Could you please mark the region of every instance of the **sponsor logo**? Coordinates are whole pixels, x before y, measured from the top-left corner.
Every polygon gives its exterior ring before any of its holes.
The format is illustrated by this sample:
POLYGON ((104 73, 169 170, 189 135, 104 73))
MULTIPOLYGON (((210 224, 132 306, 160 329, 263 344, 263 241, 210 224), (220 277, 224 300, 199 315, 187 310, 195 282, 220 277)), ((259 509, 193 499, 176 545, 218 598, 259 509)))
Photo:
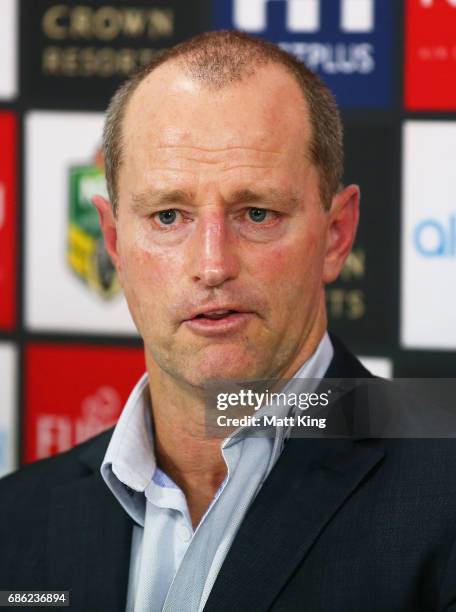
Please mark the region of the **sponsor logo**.
POLYGON ((198 32, 210 29, 208 0, 194 0, 187 2, 180 0, 118 0, 114 1, 90 0, 65 2, 61 0, 45 0, 27 3, 27 10, 22 11, 21 19, 22 94, 28 101, 30 107, 38 104, 40 108, 94 108, 104 109, 116 88, 129 76, 152 61, 159 53, 198 32))
POLYGON ((174 34, 175 26, 175 16, 173 8, 157 7, 152 8, 103 6, 93 7, 82 5, 71 6, 61 3, 50 6, 43 14, 41 20, 41 28, 44 38, 51 43, 43 49, 42 60, 42 69, 45 76, 86 77, 99 77, 126 76, 151 61, 157 51, 146 46, 138 48, 137 42, 156 44, 167 43, 174 34))
POLYGON ((326 302, 329 315, 333 321, 338 320, 359 320, 366 316, 366 297, 364 288, 355 288, 354 284, 360 282, 364 283, 366 272, 366 259, 365 250, 358 247, 349 254, 339 277, 339 286, 331 286, 326 289, 326 302))
MULTIPOLYGON (((330 42, 310 42, 281 42, 282 47, 300 57, 312 70, 320 70, 328 74, 335 74, 339 73, 348 74, 356 73, 367 74, 373 72, 375 65, 373 44, 362 42, 355 42, 348 44, 342 42, 334 44, 330 42)), ((319 33, 323 29, 321 5, 321 0, 279 0, 284 3, 285 13, 285 29, 290 33, 300 34, 319 33)), ((371 32, 374 28, 374 0, 341 0, 339 10, 338 29, 340 33, 347 32, 371 32)), ((258 33, 264 32, 268 29, 267 16, 267 8, 270 0, 255 0, 247 3, 243 0, 234 0, 233 20, 236 27, 242 30, 258 33)))
POLYGON ((456 106, 456 82, 451 77, 456 68, 456 0, 407 0, 406 31, 405 98, 407 108, 419 110, 454 110, 456 106))
POLYGON ((96 194, 107 196, 107 192, 102 155, 98 152, 92 165, 72 166, 69 171, 69 216, 67 250, 67 260, 72 271, 92 290, 104 298, 109 298, 120 292, 120 285, 113 265, 105 247, 96 209, 91 202, 91 197, 96 194))
POLYGON ((133 387, 144 370, 144 352, 140 349, 115 346, 37 344, 29 343, 25 351, 26 369, 24 434, 25 438, 24 457, 27 462, 66 450, 76 444, 109 428, 114 425, 133 387), (43 380, 52 380, 52 384, 43 384, 43 380))
POLYGON ((391 1, 365 0, 341 0, 329 2, 325 0, 233 0, 216 0, 216 27, 234 28, 264 36, 300 58, 314 71, 319 73, 333 90, 340 105, 373 106, 387 105, 390 99, 391 55, 393 15, 391 1), (347 79, 352 82, 347 88, 347 79))
POLYGON ((418 224, 415 229, 413 239, 416 250, 421 256, 429 258, 456 257, 456 214, 451 214, 447 219, 443 220, 432 218, 425 219, 418 224))
MULTIPOLYGON (((286 5, 286 28, 291 32, 305 33, 319 31, 321 27, 322 4, 321 0, 282 0, 286 5)), ((374 0, 340 0, 340 18, 339 25, 342 32, 371 32, 374 27, 374 0)), ((271 0, 250 0, 246 2, 242 0, 234 0, 233 17, 234 25, 239 29, 259 33, 267 29, 267 6, 271 0)))
POLYGON ((454 307, 456 288, 453 282, 456 258, 456 214, 454 196, 454 182, 456 121, 419 121, 406 121, 404 128, 404 184, 402 220, 401 333, 402 344, 408 348, 444 349, 456 350, 456 311, 454 307))
POLYGON ((76 418, 69 415, 42 413, 38 416, 36 430, 36 458, 43 458, 66 450, 92 437, 114 425, 121 410, 121 399, 117 390, 109 386, 102 386, 93 393, 82 400, 80 414, 76 418))
POLYGON ((115 7, 111 6, 91 7, 83 5, 70 6, 63 4, 57 4, 49 7, 43 14, 42 23, 43 32, 52 40, 64 40, 71 37, 75 39, 93 39, 108 41, 124 36, 133 38, 146 36, 151 40, 172 36, 174 29, 174 12, 168 8, 115 7))

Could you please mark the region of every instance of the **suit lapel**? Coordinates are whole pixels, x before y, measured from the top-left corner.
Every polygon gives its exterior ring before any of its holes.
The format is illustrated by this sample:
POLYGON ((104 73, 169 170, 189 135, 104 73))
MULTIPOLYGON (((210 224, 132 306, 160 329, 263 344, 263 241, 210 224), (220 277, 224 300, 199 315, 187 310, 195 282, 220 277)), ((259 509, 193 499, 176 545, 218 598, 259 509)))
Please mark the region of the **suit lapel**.
MULTIPOLYGON (((305 559, 314 543, 341 506, 372 469, 385 455, 383 450, 360 443, 353 439, 308 439, 290 439, 276 465, 254 501, 241 525, 218 576, 204 608, 205 612, 240 610, 254 610, 258 612, 269 609, 277 596, 299 564, 305 559)), ((334 357, 326 375, 329 378, 366 378, 372 376, 350 352, 336 338, 331 337, 335 350, 334 357)))
POLYGON ((85 470, 86 474, 73 482, 53 489, 51 496, 48 535, 48 581, 53 589, 71 590, 70 601, 72 609, 81 611, 96 610, 124 611, 125 607, 129 569, 132 521, 108 489, 99 472, 99 468, 106 445, 99 444, 95 449, 91 448, 81 456, 81 460, 89 469, 85 470))
POLYGON ((332 345, 333 343, 334 353, 333 358, 325 375, 325 378, 373 378, 372 373, 364 367, 361 363, 345 346, 334 334, 329 333, 332 345))
POLYGON ((205 612, 239 609, 260 611, 269 609, 273 601, 298 565, 305 558, 316 539, 343 503, 368 473, 382 458, 384 452, 368 447, 358 446, 350 440, 300 439, 291 439, 287 444, 278 462, 251 507, 240 528, 207 601, 205 612))

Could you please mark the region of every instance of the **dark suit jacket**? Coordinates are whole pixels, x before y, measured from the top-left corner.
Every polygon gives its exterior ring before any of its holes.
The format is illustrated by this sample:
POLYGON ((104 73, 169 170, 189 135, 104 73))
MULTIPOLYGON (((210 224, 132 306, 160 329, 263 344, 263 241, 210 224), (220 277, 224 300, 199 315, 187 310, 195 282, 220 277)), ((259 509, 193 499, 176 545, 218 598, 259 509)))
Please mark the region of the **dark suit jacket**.
MULTIPOLYGON (((230 549, 206 604, 205 612, 239 611, 378 612, 456 610, 456 440, 447 439, 435 440, 363 439, 291 439, 251 506, 230 549)), ((39 461, 0 481, 0 589, 45 590, 71 590, 71 610, 85 612, 113 612, 125 609, 132 522, 102 481, 99 468, 112 432, 108 431, 57 457, 39 461)), ((335 353, 327 377, 366 377, 370 374, 334 337, 335 353)))

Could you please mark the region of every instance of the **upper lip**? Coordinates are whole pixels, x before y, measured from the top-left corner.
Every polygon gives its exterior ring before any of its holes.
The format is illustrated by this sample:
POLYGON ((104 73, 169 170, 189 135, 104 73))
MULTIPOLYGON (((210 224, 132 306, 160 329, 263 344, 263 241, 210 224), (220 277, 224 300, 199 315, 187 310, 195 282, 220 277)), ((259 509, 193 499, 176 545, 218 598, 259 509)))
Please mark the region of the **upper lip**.
POLYGON ((185 320, 190 320, 195 318, 200 315, 204 315, 214 313, 218 313, 232 311, 240 313, 252 312, 238 305, 229 304, 227 305, 218 305, 202 307, 196 309, 191 311, 190 316, 185 320))

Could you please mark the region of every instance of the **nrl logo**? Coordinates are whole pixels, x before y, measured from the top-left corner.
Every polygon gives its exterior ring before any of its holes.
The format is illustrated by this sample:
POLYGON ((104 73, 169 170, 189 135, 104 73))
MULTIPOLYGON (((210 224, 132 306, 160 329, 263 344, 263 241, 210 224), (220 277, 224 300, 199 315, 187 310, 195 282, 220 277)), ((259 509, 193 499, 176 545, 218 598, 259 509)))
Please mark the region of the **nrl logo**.
POLYGON ((107 196, 107 191, 104 173, 104 164, 101 151, 97 151, 92 164, 72 166, 69 170, 69 207, 67 245, 67 260, 73 273, 93 291, 104 298, 110 298, 120 292, 120 286, 115 269, 106 250, 101 230, 99 224, 97 211, 91 202, 91 197, 96 194, 107 196))

